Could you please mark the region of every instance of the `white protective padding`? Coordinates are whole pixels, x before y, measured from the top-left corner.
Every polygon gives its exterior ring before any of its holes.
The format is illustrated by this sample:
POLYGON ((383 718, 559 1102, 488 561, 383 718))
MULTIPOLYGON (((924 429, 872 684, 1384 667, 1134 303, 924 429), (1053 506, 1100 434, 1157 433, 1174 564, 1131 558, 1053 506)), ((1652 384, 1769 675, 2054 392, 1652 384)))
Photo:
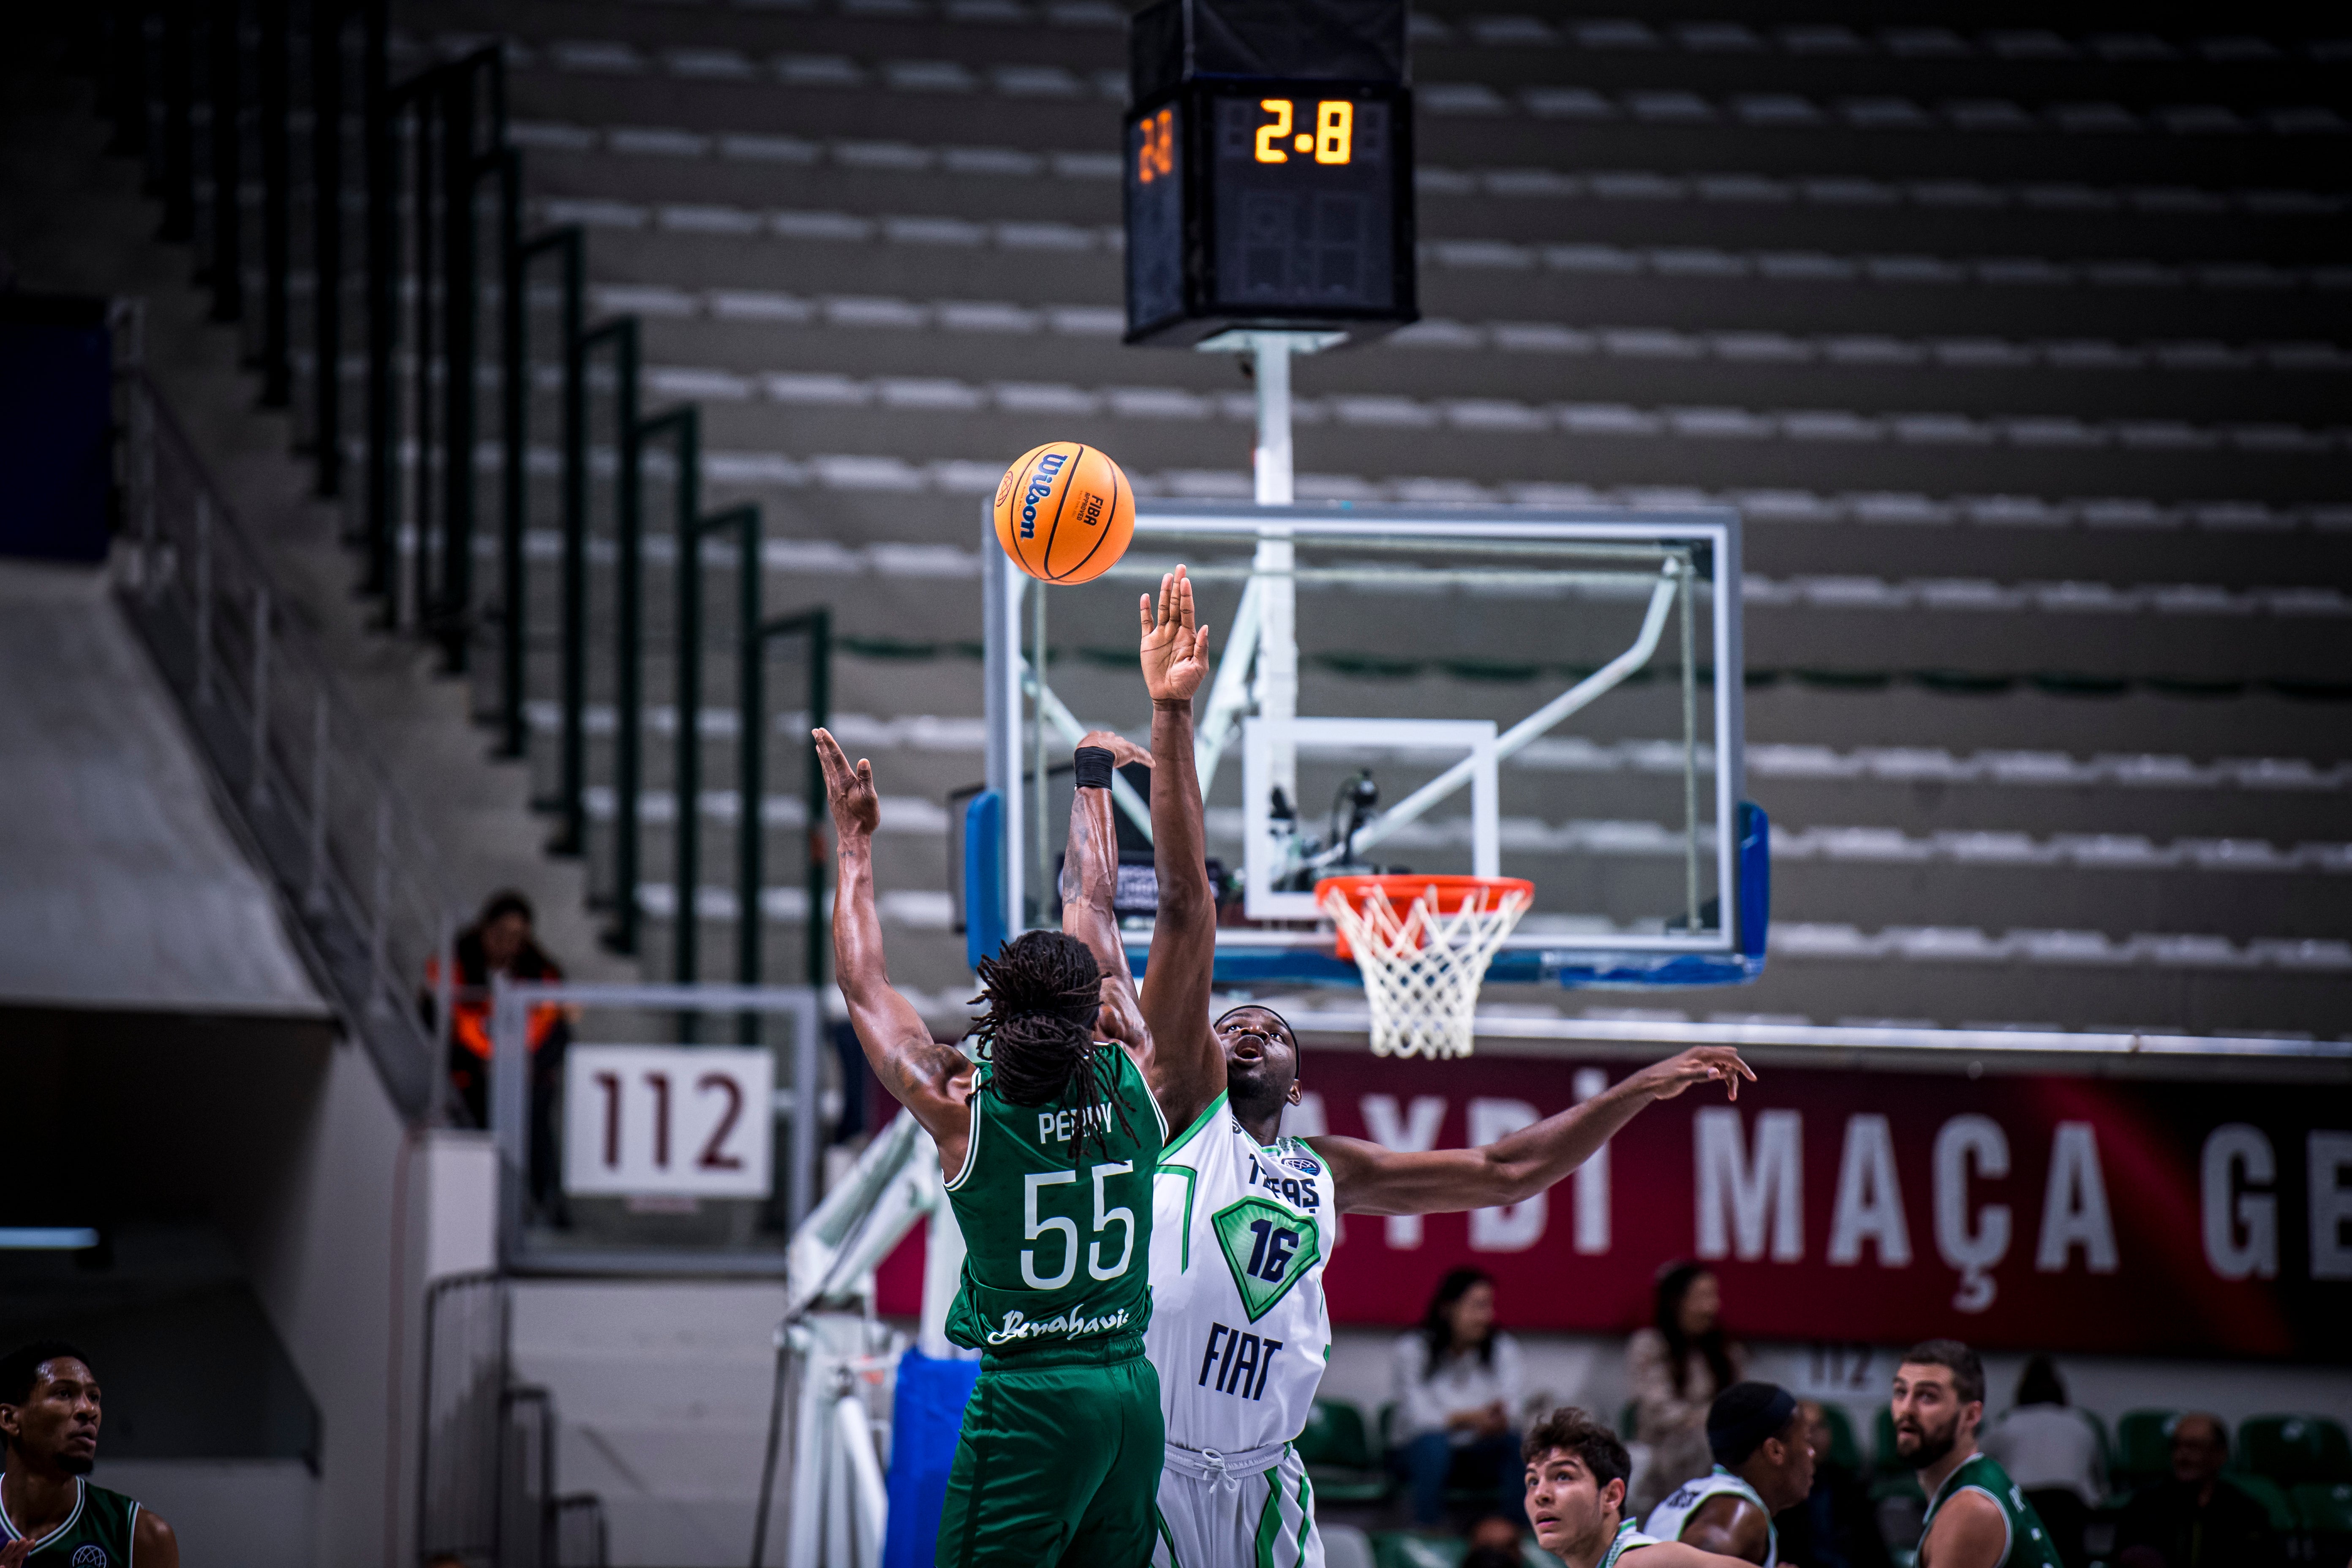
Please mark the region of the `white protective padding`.
POLYGON ((1400 914, 1383 890, 1375 887, 1360 909, 1342 888, 1329 889, 1322 907, 1347 942, 1362 973, 1370 1018, 1370 1042, 1375 1055, 1427 1056, 1439 1059, 1471 1055, 1478 991, 1494 954, 1530 904, 1523 885, 1470 893, 1454 913, 1440 913, 1434 889, 1423 891, 1400 914))

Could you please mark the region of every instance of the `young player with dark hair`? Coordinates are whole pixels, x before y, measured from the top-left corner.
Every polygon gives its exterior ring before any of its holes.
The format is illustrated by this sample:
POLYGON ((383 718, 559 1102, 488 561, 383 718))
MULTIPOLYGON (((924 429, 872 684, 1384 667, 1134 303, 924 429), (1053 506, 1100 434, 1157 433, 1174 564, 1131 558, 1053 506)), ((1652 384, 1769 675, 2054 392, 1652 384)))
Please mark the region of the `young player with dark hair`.
POLYGON ((1685 1481, 1649 1514, 1643 1531, 1662 1541, 1681 1541, 1769 1568, 1778 1564, 1778 1536, 1772 1517, 1806 1500, 1813 1486, 1814 1458, 1808 1415, 1790 1393, 1772 1384, 1750 1381, 1735 1384, 1712 1401, 1706 1427, 1714 1467, 1709 1475, 1685 1481))
POLYGON ((1978 1450, 1978 1433, 1982 1421, 1985 1380, 1980 1359, 1971 1348, 1958 1341, 1936 1338, 1914 1346, 1900 1362, 1894 1377, 1891 1408, 1896 1454, 1915 1468, 1920 1488, 1928 1500, 1917 1556, 1917 1568, 2061 1568, 2062 1562, 2047 1530, 2025 1495, 1992 1458, 1978 1450))
POLYGON ((1526 1463, 1526 1509, 1540 1549, 1573 1568, 1611 1568, 1630 1552, 1643 1552, 1638 1568, 1737 1568, 1743 1559, 1720 1555, 1682 1542, 1662 1541, 1641 1531, 1623 1514, 1631 1457, 1614 1431, 1580 1408, 1563 1406, 1529 1429, 1522 1444, 1526 1463))
MULTIPOLYGON (((1167 984, 1155 966, 1139 993, 1105 900, 1097 912, 1081 893, 1067 903, 1065 932, 1027 931, 978 966, 988 1011, 978 1026, 979 1061, 939 1042, 887 977, 874 897, 871 839, 880 815, 869 762, 851 766, 832 735, 814 731, 840 846, 834 923, 836 971, 856 1034, 878 1077, 934 1140, 969 1255, 946 1328, 952 1342, 982 1351, 982 1372, 966 1409, 940 1523, 937 1562, 958 1568, 1140 1568, 1154 1542, 1152 1502, 1163 1447, 1159 1387, 1140 1336, 1150 1316, 1151 1178, 1171 1121, 1190 1121, 1222 1087, 1223 1065, 1202 1030, 1157 1042, 1150 1016, 1167 984)), ((1191 699, 1206 672, 1205 631, 1194 628, 1189 584, 1180 567, 1140 608, 1142 666, 1154 704, 1151 760, 1171 783, 1192 777, 1191 699)), ((1108 785, 1124 741, 1097 733, 1079 746, 1069 858, 1116 855, 1108 785)), ((1196 787, 1190 813, 1171 807, 1181 790, 1154 790, 1154 835, 1162 888, 1207 889, 1196 787)))
POLYGON ((0 1475, 0 1568, 178 1568, 177 1541, 168 1524, 128 1496, 89 1484, 86 1479, 95 1467, 101 1418, 101 1390, 85 1353, 63 1341, 27 1343, 0 1359, 0 1442, 5 1442, 5 1468, 0 1475))

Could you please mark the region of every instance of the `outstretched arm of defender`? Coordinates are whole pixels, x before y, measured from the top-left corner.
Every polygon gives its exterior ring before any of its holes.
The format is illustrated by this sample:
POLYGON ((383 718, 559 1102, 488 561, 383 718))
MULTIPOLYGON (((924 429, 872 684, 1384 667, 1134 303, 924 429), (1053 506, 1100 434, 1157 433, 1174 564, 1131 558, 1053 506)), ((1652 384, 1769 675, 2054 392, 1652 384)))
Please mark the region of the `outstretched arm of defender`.
POLYGON ((1731 1047, 1700 1047, 1645 1068, 1588 1100, 1484 1147, 1414 1152, 1393 1152, 1366 1141, 1329 1135, 1308 1140, 1331 1166, 1338 1205, 1343 1212, 1391 1215, 1450 1212, 1513 1204, 1548 1189, 1580 1164, 1647 1104, 1674 1097, 1696 1083, 1722 1082, 1735 1100, 1739 1081, 1756 1077, 1731 1047))
POLYGON ((875 903, 871 841, 880 814, 869 761, 861 759, 853 769, 834 738, 823 728, 812 731, 838 841, 838 875, 833 921, 836 976, 864 1053, 885 1086, 938 1143, 943 1164, 951 1171, 960 1167, 970 1131, 969 1103, 973 1069, 959 1051, 935 1042, 916 1009, 889 982, 875 903))
POLYGON ((1155 1062, 1148 1076, 1172 1126, 1185 1127, 1225 1088, 1226 1062, 1210 1027, 1209 1008, 1215 950, 1215 895, 1207 877, 1203 810, 1194 755, 1193 698, 1208 676, 1207 626, 1197 626, 1192 584, 1181 564, 1163 577, 1156 605, 1150 595, 1139 597, 1140 660, 1153 707, 1151 736, 1151 812, 1158 902, 1150 956, 1141 991, 1142 1016, 1153 1033, 1155 1062))
MULTIPOLYGON (((1062 878, 1063 932, 1087 944, 1102 973, 1102 1012, 1096 1027, 1099 1036, 1121 1041, 1154 1089, 1154 1039, 1144 1024, 1135 984, 1119 932, 1114 902, 1118 854, 1109 787, 1082 787, 1075 789, 1062 878)), ((1114 766, 1149 760, 1139 748, 1115 732, 1097 731, 1082 737, 1078 749, 1097 748, 1111 752, 1114 766)))

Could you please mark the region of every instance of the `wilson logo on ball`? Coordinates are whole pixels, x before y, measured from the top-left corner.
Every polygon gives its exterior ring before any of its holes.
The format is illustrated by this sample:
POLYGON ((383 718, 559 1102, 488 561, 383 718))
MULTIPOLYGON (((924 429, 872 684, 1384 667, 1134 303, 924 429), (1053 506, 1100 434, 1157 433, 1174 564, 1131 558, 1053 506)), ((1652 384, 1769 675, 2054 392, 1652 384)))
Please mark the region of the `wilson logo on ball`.
POLYGON ((1025 540, 1034 537, 1038 504, 1052 493, 1054 478, 1067 465, 1068 454, 1050 453, 1043 458, 1024 496, 1022 510, 1021 536, 1025 540))

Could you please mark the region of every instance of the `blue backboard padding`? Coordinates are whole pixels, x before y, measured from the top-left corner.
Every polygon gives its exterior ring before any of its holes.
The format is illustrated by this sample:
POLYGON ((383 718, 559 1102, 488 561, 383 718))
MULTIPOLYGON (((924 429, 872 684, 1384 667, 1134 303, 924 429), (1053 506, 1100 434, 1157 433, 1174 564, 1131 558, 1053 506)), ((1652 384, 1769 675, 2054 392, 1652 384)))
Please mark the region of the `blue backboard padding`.
POLYGON ((1764 962, 1769 921, 1770 883, 1769 816, 1763 808, 1752 802, 1740 802, 1738 812, 1738 938, 1741 955, 1753 961, 1759 973, 1764 962))
POLYGON ((80 325, 63 321, 0 321, 0 555, 96 563, 107 554, 111 434, 110 339, 101 317, 98 325, 80 325))
POLYGON ((943 1502, 965 1407, 982 1367, 977 1360, 933 1359, 910 1347, 898 1363, 893 1408, 891 1466, 887 1480, 887 1519, 882 1559, 883 1568, 928 1568, 934 1561, 943 1502))
POLYGON ((968 963, 976 968, 982 958, 994 955, 1007 938, 1003 913, 1005 890, 1003 796, 1001 792, 987 789, 973 797, 965 807, 963 885, 968 963))

